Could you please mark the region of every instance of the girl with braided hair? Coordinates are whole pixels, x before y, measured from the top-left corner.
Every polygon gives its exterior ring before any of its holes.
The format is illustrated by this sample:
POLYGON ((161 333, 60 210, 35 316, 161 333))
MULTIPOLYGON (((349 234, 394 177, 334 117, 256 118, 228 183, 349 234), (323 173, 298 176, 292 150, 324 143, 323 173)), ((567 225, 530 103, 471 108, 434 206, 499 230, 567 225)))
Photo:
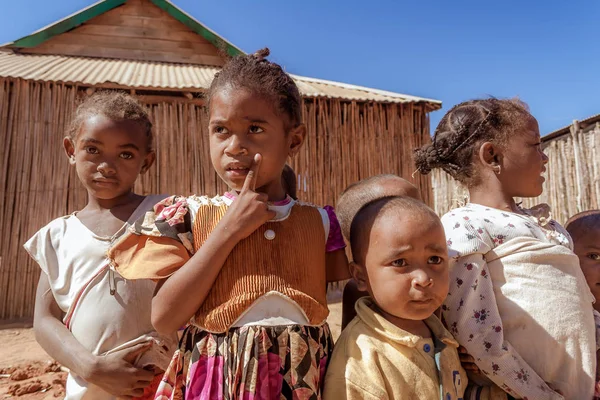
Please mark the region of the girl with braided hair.
POLYGON ((215 77, 209 90, 209 137, 211 160, 218 175, 230 188, 229 192, 215 197, 199 196, 173 196, 156 205, 109 252, 116 270, 131 279, 151 278, 160 281, 152 305, 152 320, 158 332, 173 332, 190 321, 156 395, 159 399, 320 399, 323 379, 333 344, 327 321, 326 283, 348 279, 349 271, 339 224, 332 208, 321 208, 292 199, 295 189, 293 171, 286 168, 286 160, 300 152, 307 131, 301 120, 302 99, 294 81, 281 67, 265 58, 269 53, 266 49, 255 54, 239 56, 229 61, 215 77))
POLYGON ((444 116, 436 130, 432 143, 415 151, 416 166, 421 173, 427 174, 434 168, 441 168, 468 188, 470 203, 453 210, 442 217, 451 257, 449 294, 442 307, 442 316, 448 328, 473 357, 484 376, 478 377, 478 381, 488 385, 497 385, 513 398, 534 399, 591 399, 594 392, 596 339, 592 304, 594 300, 573 250, 572 240, 564 228, 550 218, 548 205, 543 205, 530 209, 521 208, 514 198, 537 197, 542 193, 547 156, 542 151, 538 123, 522 101, 490 98, 465 102, 454 107, 444 116))

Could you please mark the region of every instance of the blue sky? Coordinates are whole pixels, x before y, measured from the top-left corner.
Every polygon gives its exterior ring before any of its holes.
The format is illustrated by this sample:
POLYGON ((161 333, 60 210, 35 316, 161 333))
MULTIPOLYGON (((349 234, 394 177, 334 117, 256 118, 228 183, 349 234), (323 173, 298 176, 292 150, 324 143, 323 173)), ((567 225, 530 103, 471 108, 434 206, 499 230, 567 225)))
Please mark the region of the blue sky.
MULTIPOLYGON (((600 0, 574 0, 567 2, 531 0, 478 1, 320 0, 287 1, 283 0, 173 0, 175 4, 218 33, 248 52, 267 46, 272 50, 272 57, 289 71, 301 75, 350 83, 442 100, 445 110, 463 100, 490 95, 501 97, 518 96, 528 103, 544 134, 600 112, 600 54, 598 50, 600 11, 600 0)), ((0 43, 11 41, 91 4, 90 0, 51 1, 45 0, 3 0, 0 15, 0 43)), ((439 111, 431 114, 432 132, 443 113, 439 111)))

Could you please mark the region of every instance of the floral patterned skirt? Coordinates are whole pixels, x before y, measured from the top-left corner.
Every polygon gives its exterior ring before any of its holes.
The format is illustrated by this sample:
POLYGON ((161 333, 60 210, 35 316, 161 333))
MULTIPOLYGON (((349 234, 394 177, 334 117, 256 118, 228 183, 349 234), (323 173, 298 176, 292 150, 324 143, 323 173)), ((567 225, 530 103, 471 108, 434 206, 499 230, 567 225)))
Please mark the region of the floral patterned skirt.
POLYGON ((247 400, 276 400, 285 399, 320 400, 326 368, 333 349, 333 342, 329 328, 326 323, 320 326, 303 326, 299 325, 279 326, 246 326, 232 329, 226 333, 216 334, 204 331, 192 325, 185 330, 178 348, 156 392, 156 399, 247 400))

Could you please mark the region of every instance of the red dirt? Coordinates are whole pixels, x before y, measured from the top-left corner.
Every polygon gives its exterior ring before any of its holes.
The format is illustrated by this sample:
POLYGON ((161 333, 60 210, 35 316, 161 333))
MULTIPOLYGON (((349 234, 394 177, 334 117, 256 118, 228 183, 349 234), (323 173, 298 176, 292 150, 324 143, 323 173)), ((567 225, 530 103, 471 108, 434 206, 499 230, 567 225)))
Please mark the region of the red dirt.
POLYGON ((67 373, 62 371, 60 366, 51 359, 36 342, 31 328, 4 328, 0 325, 0 399, 39 400, 63 398, 67 373))

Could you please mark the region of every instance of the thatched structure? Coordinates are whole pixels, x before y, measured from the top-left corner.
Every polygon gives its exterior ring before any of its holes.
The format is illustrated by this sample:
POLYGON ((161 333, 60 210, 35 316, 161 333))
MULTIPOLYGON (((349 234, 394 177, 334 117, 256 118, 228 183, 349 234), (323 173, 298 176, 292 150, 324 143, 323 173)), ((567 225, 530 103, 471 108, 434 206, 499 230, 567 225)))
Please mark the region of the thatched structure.
MULTIPOLYGON (((547 135, 542 138, 542 145, 549 158, 546 175, 546 181, 543 195, 534 199, 524 199, 523 204, 526 208, 541 203, 548 203, 551 207, 554 218, 561 223, 566 222, 570 216, 582 211, 600 208, 600 114, 581 121, 574 121, 572 125, 558 130, 547 135)), ((465 191, 456 184, 445 172, 437 170, 432 173, 433 201, 436 212, 441 215, 465 200, 465 191)))
MULTIPOLYGON (((136 94, 149 107, 156 129, 157 165, 135 185, 138 193, 198 193, 215 194, 224 190, 210 164, 206 132, 207 122, 202 97, 214 74, 225 61, 219 49, 232 56, 242 51, 165 0, 104 0, 33 34, 0 48, 0 163, 3 167, 0 179, 0 221, 3 239, 0 243, 0 319, 31 317, 39 269, 21 248, 28 237, 50 220, 84 207, 86 194, 63 155, 61 142, 78 98, 101 88, 124 89, 136 94)), ((442 105, 437 101, 335 82, 294 76, 304 97, 303 117, 308 127, 307 144, 292 164, 298 175, 300 197, 317 204, 333 204, 338 193, 351 182, 378 173, 394 173, 410 178, 412 171, 411 150, 429 141, 429 113, 442 105)), ((429 199, 430 187, 428 178, 417 177, 415 183, 422 189, 425 200, 429 199)))

